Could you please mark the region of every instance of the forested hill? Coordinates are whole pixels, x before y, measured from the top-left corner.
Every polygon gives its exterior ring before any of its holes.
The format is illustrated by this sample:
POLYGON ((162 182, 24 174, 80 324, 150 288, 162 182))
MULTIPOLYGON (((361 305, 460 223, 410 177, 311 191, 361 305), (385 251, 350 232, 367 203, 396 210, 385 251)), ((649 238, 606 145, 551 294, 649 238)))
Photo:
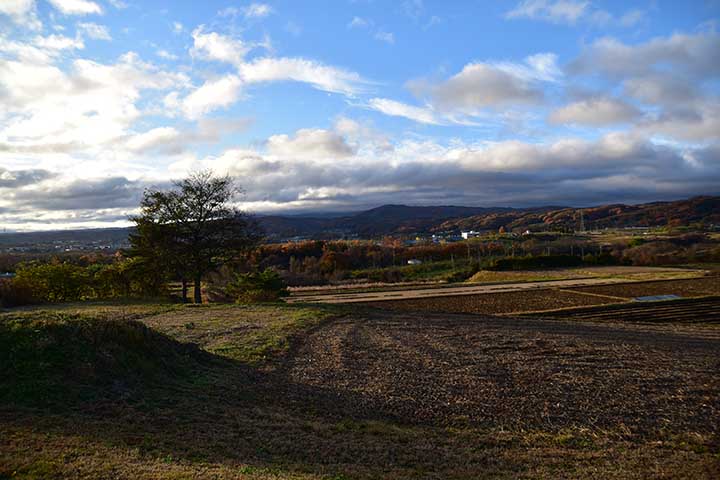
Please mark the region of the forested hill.
POLYGON ((272 238, 287 238, 295 236, 334 237, 345 235, 364 237, 375 237, 383 235, 419 233, 423 234, 453 231, 484 230, 495 230, 503 227, 508 230, 528 229, 535 230, 560 229, 579 229, 581 212, 586 229, 642 226, 680 226, 698 223, 720 225, 720 196, 703 196, 685 200, 634 205, 615 204, 584 208, 548 207, 522 209, 445 206, 429 207, 421 206, 387 205, 355 214, 337 218, 316 218, 285 216, 263 216, 258 219, 272 238))
MULTIPOLYGON (((623 227, 688 226, 695 224, 720 225, 720 196, 701 196, 685 200, 634 205, 614 204, 584 208, 554 207, 530 208, 494 208, 451 206, 422 206, 388 205, 356 213, 339 216, 325 216, 257 215, 257 219, 266 232, 269 241, 282 241, 295 237, 328 239, 348 237, 371 238, 389 235, 431 234, 441 232, 456 232, 472 230, 496 230, 503 226, 506 230, 538 230, 579 229, 581 212, 586 229, 623 227)), ((109 248, 125 243, 130 230, 126 228, 20 233, 0 233, 0 249, 15 246, 105 245, 109 248)))
POLYGON ((530 211, 516 210, 508 212, 477 215, 445 221, 434 227, 432 231, 497 229, 501 226, 508 230, 521 229, 541 230, 564 228, 577 229, 582 218, 586 229, 596 229, 626 227, 688 226, 696 223, 720 225, 720 196, 703 196, 684 200, 669 202, 658 202, 636 205, 615 204, 584 208, 560 208, 541 211, 530 211))

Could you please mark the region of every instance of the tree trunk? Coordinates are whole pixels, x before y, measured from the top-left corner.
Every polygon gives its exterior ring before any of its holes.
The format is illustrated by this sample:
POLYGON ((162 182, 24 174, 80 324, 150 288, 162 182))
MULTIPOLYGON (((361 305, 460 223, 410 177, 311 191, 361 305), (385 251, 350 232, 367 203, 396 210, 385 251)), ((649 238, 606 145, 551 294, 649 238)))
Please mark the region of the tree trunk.
POLYGON ((188 291, 188 283, 186 278, 182 278, 182 303, 188 303, 188 297, 187 299, 188 291))
POLYGON ((194 277, 194 303, 198 304, 202 303, 201 286, 201 277, 202 276, 198 275, 194 277))

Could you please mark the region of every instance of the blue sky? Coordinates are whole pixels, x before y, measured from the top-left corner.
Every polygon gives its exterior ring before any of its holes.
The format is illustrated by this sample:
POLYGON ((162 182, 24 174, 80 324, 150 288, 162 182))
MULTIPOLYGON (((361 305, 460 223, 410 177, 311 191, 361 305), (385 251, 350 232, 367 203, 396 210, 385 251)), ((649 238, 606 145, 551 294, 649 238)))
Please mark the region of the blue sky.
POLYGON ((162 187, 194 170, 207 168, 234 176, 245 191, 239 205, 253 212, 349 211, 390 203, 530 206, 548 204, 588 205, 612 202, 639 202, 720 193, 720 38, 717 32, 720 2, 545 0, 500 1, 361 0, 264 2, 109 0, 4 0, 0 10, 0 227, 21 230, 126 224, 145 187, 162 187))

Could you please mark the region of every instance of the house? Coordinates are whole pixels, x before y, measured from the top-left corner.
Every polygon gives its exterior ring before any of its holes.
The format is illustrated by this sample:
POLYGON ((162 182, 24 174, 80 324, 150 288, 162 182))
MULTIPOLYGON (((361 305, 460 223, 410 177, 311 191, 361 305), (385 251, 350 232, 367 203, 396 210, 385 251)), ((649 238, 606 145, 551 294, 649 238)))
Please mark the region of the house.
POLYGON ((476 232, 478 231, 470 230, 472 231, 465 232, 461 232, 461 234, 462 238, 466 240, 472 238, 476 238, 481 236, 481 232, 476 232))

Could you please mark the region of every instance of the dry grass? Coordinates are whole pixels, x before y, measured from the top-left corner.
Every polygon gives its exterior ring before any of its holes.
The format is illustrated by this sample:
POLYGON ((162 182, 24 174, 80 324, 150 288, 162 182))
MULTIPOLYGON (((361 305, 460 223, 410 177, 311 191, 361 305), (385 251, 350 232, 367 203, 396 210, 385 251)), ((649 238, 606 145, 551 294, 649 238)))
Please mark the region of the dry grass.
POLYGON ((481 270, 474 275, 467 281, 473 283, 500 283, 511 282, 560 280, 586 278, 617 278, 637 281, 642 280, 653 280, 694 278, 703 275, 703 271, 675 268, 643 267, 609 266, 607 267, 589 267, 542 270, 510 271, 491 271, 481 270))
MULTIPOLYGON (((211 478, 285 479, 414 478, 717 478, 720 474, 717 361, 720 343, 713 332, 685 327, 581 327, 569 323, 438 315, 379 314, 360 310, 278 305, 201 307, 150 306, 77 305, 63 307, 62 315, 47 309, 0 315, 0 324, 26 325, 29 338, 48 343, 53 340, 41 329, 56 322, 104 322, 116 316, 146 325, 168 337, 151 336, 146 350, 170 359, 168 351, 184 355, 180 374, 143 383, 133 391, 117 390, 112 377, 104 394, 87 400, 68 394, 84 376, 71 354, 61 364, 71 382, 55 385, 67 397, 64 406, 0 402, 0 478, 127 478, 150 479, 211 478)), ((13 375, 0 376, 0 386, 12 387, 13 375)), ((145 354, 134 361, 152 363, 155 355, 145 354)), ((105 372, 110 377, 124 371, 123 362, 113 361, 122 369, 105 372)))

